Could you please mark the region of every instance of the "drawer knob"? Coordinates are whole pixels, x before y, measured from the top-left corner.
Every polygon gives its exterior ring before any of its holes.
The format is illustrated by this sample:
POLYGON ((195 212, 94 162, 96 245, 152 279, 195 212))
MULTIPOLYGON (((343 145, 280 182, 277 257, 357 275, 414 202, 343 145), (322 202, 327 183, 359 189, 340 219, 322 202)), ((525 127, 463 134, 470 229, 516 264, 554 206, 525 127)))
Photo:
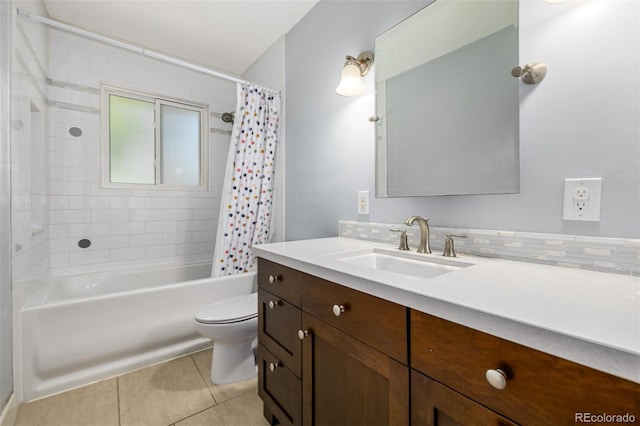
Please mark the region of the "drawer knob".
POLYGON ((502 390, 506 388, 507 384, 507 376, 505 372, 499 369, 490 369, 486 371, 486 379, 490 385, 496 389, 502 390))
POLYGON ((302 330, 298 330, 298 336, 300 340, 304 340, 309 334, 308 330, 304 330, 300 329, 302 330))
POLYGON ((276 361, 274 364, 273 362, 269 364, 269 368, 271 372, 275 372, 277 368, 282 367, 282 363, 280 361, 276 361))
POLYGON ((280 276, 274 275, 269 275, 268 282, 269 280, 269 283, 273 284, 280 280, 280 276))
POLYGON ((274 309, 278 306, 283 304, 281 300, 275 301, 270 300, 268 304, 269 308, 273 310, 274 309))
POLYGON ((345 306, 343 305, 333 305, 332 309, 333 313, 336 317, 338 317, 343 313, 345 312, 345 306))

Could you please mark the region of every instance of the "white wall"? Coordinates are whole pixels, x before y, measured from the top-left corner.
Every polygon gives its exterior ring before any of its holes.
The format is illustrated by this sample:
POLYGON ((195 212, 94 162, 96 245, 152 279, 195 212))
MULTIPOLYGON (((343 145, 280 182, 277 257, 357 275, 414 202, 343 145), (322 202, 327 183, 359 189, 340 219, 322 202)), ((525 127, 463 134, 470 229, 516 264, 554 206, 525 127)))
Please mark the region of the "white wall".
POLYGON ((271 242, 277 242, 284 241, 285 218, 284 211, 284 205, 285 193, 284 186, 285 176, 284 172, 285 132, 286 111, 285 98, 285 90, 284 71, 285 59, 284 55, 285 49, 285 37, 283 36, 260 57, 243 75, 243 79, 250 81, 281 92, 281 104, 282 108, 281 119, 279 126, 279 138, 276 156, 275 181, 274 189, 273 210, 273 215, 271 242))
MULTIPOLYGON (((321 1, 286 37, 287 150, 286 155, 286 237, 290 240, 337 235, 337 219, 399 223, 412 213, 429 217, 431 225, 440 226, 632 238, 640 238, 640 120, 638 67, 640 58, 639 5, 637 1, 615 1, 597 0, 551 4, 537 0, 521 0, 520 5, 520 63, 545 62, 550 66, 547 78, 537 86, 521 85, 520 114, 520 141, 521 185, 520 194, 374 199, 374 127, 367 120, 374 112, 373 91, 358 97, 344 98, 334 94, 345 54, 355 55, 364 50, 372 50, 375 37, 428 2, 343 2, 321 1), (571 222, 562 220, 563 179, 573 177, 603 177, 601 222, 571 222), (369 190, 372 196, 369 216, 358 216, 356 212, 357 190, 369 190)), ((367 76, 366 84, 372 88, 372 76, 367 76)))

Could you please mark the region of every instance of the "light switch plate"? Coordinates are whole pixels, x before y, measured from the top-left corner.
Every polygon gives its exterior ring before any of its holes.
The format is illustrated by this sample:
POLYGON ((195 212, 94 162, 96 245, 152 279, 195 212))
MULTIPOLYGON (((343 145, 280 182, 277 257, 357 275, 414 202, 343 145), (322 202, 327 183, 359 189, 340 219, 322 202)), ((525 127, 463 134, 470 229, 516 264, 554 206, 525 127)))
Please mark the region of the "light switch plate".
POLYGON ((563 220, 589 221, 599 221, 600 219, 602 184, 602 178, 573 178, 564 180, 563 216, 563 220))

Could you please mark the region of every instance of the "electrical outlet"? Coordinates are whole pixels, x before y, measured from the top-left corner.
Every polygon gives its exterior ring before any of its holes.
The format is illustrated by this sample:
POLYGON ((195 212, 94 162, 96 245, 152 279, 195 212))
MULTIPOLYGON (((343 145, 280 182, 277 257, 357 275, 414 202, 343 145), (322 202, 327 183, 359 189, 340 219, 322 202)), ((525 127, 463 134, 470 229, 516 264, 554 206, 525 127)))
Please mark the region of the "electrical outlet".
POLYGON ((581 178, 579 179, 565 179, 564 184, 564 192, 563 215, 563 220, 600 221, 601 190, 602 178, 581 178))
POLYGON ((580 185, 574 188, 572 192, 573 198, 573 210, 582 211, 589 211, 589 204, 590 192, 589 187, 581 183, 580 185))
POLYGON ((369 214, 369 191, 358 191, 358 214, 369 214))

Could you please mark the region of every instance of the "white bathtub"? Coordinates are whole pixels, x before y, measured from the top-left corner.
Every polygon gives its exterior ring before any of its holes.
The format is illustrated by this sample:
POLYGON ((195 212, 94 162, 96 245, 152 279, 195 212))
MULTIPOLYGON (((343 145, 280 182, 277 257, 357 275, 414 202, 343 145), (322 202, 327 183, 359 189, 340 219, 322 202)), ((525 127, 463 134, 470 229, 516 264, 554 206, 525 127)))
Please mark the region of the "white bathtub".
POLYGON ((200 306, 223 298, 256 292, 256 273, 210 279, 211 263, 201 263, 182 266, 138 269, 49 279, 21 311, 22 393, 25 401, 35 399, 196 351, 211 345, 210 341, 199 336, 194 329, 193 314, 200 306))

